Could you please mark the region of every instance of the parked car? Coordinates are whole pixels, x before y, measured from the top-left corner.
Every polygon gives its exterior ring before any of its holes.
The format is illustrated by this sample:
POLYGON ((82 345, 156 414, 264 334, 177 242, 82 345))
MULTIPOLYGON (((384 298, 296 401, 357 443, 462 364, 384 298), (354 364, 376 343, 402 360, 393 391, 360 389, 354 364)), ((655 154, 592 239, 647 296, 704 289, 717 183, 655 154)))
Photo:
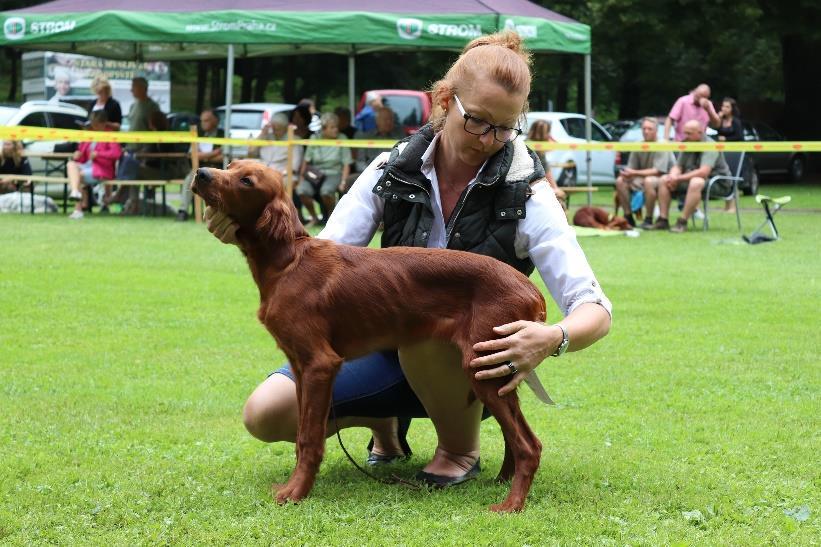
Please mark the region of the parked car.
MULTIPOLYGON (((804 176, 807 158, 803 153, 794 151, 792 152, 756 152, 751 154, 756 172, 759 176, 786 175, 792 183, 800 181, 804 176)), ((744 120, 743 124, 745 141, 785 141, 785 137, 768 125, 762 122, 744 120)))
MULTIPOLYGON (((225 133, 231 138, 246 139, 256 137, 262 128, 270 121, 274 114, 281 112, 288 114, 296 107, 292 104, 278 103, 241 103, 232 105, 231 114, 231 129, 225 133)), ((233 146, 230 153, 234 157, 247 157, 248 150, 246 146, 233 146)), ((220 128, 224 130, 225 106, 216 108, 220 128)))
MULTIPOLYGON (((586 142, 585 133, 585 116, 581 114, 558 112, 529 112, 526 117, 526 125, 523 129, 523 135, 526 136, 530 125, 537 120, 541 119, 549 121, 551 125, 551 137, 561 143, 581 143, 586 142)), ((586 152, 577 150, 557 150, 547 153, 547 160, 552 165, 558 164, 560 166, 551 168, 555 181, 561 186, 586 185, 586 152), (573 161, 574 167, 566 168, 561 166, 573 161)), ((615 185, 615 159, 616 153, 612 151, 593 151, 591 155, 591 182, 595 185, 615 185)), ((595 120, 591 120, 591 140, 598 142, 612 141, 610 134, 595 120)))
POLYGON ((609 133, 614 140, 620 140, 621 136, 628 130, 633 127, 637 120, 635 119, 627 119, 623 120, 619 120, 602 123, 603 128, 609 133))
POLYGON ((169 126, 169 131, 187 131, 192 127, 196 127, 199 120, 199 116, 190 112, 172 112, 167 115, 169 126))
POLYGON ((357 108, 357 113, 364 108, 366 93, 377 92, 382 98, 383 105, 392 109, 405 134, 409 135, 418 131, 429 119, 432 107, 430 95, 424 91, 393 89, 383 89, 379 90, 370 90, 363 93, 357 108))
MULTIPOLYGON (((87 111, 81 107, 73 104, 62 102, 39 101, 29 101, 19 106, 0 106, 0 125, 9 126, 25 126, 67 129, 81 129, 88 116, 87 111)), ((27 151, 38 153, 54 152, 54 145, 61 141, 36 141, 22 139, 23 145, 27 151)), ((30 157, 29 161, 34 172, 45 172, 45 161, 36 157, 30 157)))

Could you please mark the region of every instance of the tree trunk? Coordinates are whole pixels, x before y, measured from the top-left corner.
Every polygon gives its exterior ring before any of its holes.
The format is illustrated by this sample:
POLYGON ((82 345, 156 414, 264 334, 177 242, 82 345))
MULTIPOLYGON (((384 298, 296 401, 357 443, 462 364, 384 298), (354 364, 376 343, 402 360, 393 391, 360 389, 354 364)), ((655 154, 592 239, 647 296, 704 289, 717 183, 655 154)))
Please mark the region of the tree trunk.
POLYGON ((639 72, 637 62, 633 56, 628 55, 621 67, 621 79, 619 105, 619 118, 624 119, 635 118, 639 117, 640 105, 640 96, 641 90, 637 82, 639 72))
POLYGON ((561 55, 560 66, 556 86, 556 102, 555 107, 556 111, 563 112, 567 112, 568 96, 568 88, 569 84, 572 59, 569 55, 561 55))
POLYGON ((253 99, 256 102, 266 102, 265 99, 266 92, 273 73, 273 63, 271 58, 263 58, 257 60, 257 69, 256 84, 254 88, 253 99))
POLYGON ((197 61, 197 78, 196 113, 199 114, 205 109, 205 93, 208 77, 208 64, 204 61, 197 61))
POLYGON ((781 36, 782 52, 782 65, 784 86, 785 116, 783 126, 786 137, 794 139, 810 139, 821 134, 821 104, 818 99, 821 95, 821 81, 811 67, 817 66, 817 56, 821 46, 821 39, 813 40, 802 35, 781 36))
POLYGON ((20 56, 20 51, 9 47, 6 51, 6 55, 10 60, 10 71, 9 90, 7 98, 8 102, 16 102, 16 94, 18 86, 18 76, 19 70, 18 68, 20 56))

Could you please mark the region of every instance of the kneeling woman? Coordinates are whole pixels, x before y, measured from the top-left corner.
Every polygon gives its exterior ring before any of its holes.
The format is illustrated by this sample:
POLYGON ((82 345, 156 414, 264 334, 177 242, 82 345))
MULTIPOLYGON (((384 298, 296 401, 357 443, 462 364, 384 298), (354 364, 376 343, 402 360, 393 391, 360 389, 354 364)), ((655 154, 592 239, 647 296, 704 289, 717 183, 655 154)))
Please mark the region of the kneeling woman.
MULTIPOLYGON (((362 174, 341 201, 319 237, 350 245, 368 246, 381 221, 384 225, 382 246, 412 246, 455 249, 492 256, 529 275, 536 267, 564 317, 554 325, 522 320, 495 328, 498 339, 477 343, 474 349, 487 354, 474 360, 472 365, 491 367, 475 373, 478 379, 509 377, 499 395, 511 393, 546 358, 586 348, 609 332, 611 305, 594 276, 536 155, 518 138, 531 83, 530 60, 517 33, 505 32, 475 39, 431 92, 435 110, 429 125, 397 144, 391 153, 380 156, 362 174)), ((373 442, 367 462, 376 466, 410 454, 404 438, 409 418, 429 416, 437 430, 438 445, 432 459, 417 478, 434 486, 454 485, 475 477, 479 470, 479 426, 483 411, 480 402, 466 403, 470 384, 461 367, 461 356, 455 347, 433 340, 373 354, 344 363, 334 383, 333 404, 340 427, 363 426, 373 429, 373 442)), ((291 370, 286 366, 269 376, 250 396, 244 408, 245 425, 252 435, 264 441, 295 440, 297 424, 297 397, 291 370)), ((234 242, 235 223, 216 211, 208 211, 209 229, 224 242, 234 242)))

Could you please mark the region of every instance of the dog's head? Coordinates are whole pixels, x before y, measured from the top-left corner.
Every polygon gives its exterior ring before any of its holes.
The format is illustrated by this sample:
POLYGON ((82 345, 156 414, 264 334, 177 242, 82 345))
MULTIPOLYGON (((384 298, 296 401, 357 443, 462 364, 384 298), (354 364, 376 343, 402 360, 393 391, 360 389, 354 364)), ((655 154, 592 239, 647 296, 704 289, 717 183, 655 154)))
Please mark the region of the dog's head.
POLYGON ((231 217, 240 226, 236 236, 241 240, 270 239, 292 240, 298 235, 297 231, 304 233, 295 217, 295 211, 285 191, 281 173, 258 162, 250 160, 239 160, 231 163, 226 170, 207 168, 199 168, 191 185, 191 190, 203 198, 207 205, 213 207, 231 217))

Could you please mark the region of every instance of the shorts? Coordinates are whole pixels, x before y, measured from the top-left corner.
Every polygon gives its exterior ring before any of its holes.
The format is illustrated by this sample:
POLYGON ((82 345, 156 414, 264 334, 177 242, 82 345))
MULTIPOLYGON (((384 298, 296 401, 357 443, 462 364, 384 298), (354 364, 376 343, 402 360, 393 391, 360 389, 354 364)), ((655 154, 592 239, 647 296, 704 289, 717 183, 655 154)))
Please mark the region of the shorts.
MULTIPOLYGON (((320 196, 335 196, 339 185, 341 181, 341 173, 326 173, 319 192, 320 196)), ((301 180, 297 186, 297 194, 301 196, 305 195, 309 196, 313 196, 317 193, 315 187, 310 183, 303 179, 301 180)))
MULTIPOLYGON (((427 414, 423 406, 411 388, 402 370, 396 349, 374 353, 355 359, 344 362, 334 381, 332 397, 335 415, 339 418, 352 416, 378 418, 395 417, 426 418, 427 414)), ((294 376, 290 366, 287 364, 270 374, 282 374, 294 380, 294 376)), ((482 420, 490 416, 486 407, 483 411, 482 420)))
MULTIPOLYGON (((719 180, 712 185, 710 198, 715 199, 724 199, 730 197, 732 193, 732 182, 725 180, 719 180)), ((674 197, 680 198, 686 196, 689 180, 678 184, 674 192, 672 193, 674 197)), ((702 200, 706 195, 706 190, 709 179, 706 181, 701 193, 702 200)))
POLYGON ((80 171, 82 175, 83 183, 90 185, 95 185, 101 182, 104 179, 98 179, 93 176, 93 165, 90 161, 80 165, 80 171))
POLYGON ((660 177, 654 176, 642 177, 644 176, 635 176, 630 178, 627 182, 629 187, 631 191, 639 191, 644 189, 644 185, 645 181, 651 183, 655 188, 659 185, 660 177))

